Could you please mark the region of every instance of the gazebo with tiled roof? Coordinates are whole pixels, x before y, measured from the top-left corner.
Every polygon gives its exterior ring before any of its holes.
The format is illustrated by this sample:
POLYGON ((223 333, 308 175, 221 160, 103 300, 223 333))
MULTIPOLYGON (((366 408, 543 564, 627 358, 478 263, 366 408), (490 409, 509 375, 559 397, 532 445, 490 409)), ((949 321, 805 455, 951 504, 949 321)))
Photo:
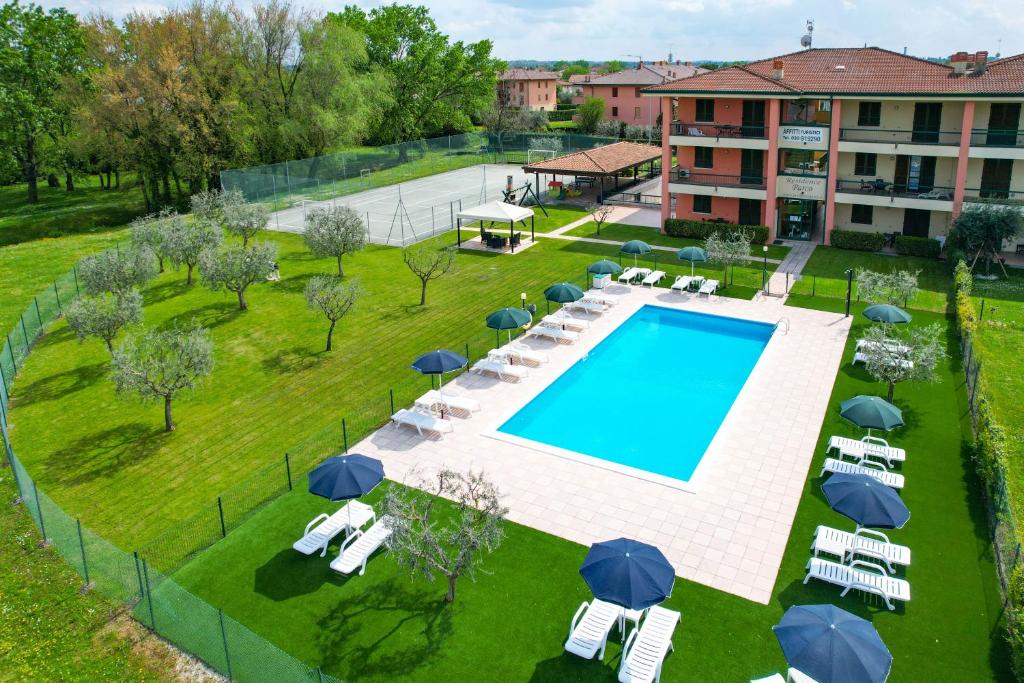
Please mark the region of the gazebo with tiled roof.
POLYGON ((587 150, 583 150, 540 161, 523 166, 523 172, 535 174, 538 195, 540 191, 539 175, 544 174, 555 176, 570 176, 575 179, 586 178, 593 179, 599 183, 599 197, 604 196, 605 180, 609 177, 613 179, 615 189, 618 189, 620 177, 625 176, 637 180, 641 166, 648 164, 652 175, 660 161, 661 153, 660 147, 634 142, 622 141, 587 150))

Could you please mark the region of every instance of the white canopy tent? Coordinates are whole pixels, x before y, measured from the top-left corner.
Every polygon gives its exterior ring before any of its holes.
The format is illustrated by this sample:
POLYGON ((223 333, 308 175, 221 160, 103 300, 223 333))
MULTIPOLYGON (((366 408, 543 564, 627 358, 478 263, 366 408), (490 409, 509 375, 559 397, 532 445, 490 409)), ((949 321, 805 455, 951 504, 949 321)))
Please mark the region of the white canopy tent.
POLYGON ((529 208, 496 200, 460 211, 457 216, 458 245, 462 245, 461 232, 461 224, 463 220, 474 221, 481 221, 481 241, 487 235, 484 223, 508 223, 510 230, 509 244, 511 245, 511 250, 514 254, 516 242, 515 224, 530 219, 531 241, 535 238, 534 227, 534 210, 529 208))

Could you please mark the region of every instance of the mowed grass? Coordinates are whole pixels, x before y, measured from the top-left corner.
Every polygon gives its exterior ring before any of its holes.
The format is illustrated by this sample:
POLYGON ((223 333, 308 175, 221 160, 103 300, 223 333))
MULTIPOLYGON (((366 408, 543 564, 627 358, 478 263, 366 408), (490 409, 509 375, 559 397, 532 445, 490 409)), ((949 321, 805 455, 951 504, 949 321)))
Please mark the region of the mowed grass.
MULTIPOLYGON (((334 270, 333 261, 312 258, 297 235, 269 234, 280 245, 281 282, 254 285, 247 295, 251 310, 240 313, 234 295, 186 285, 184 272, 167 272, 144 289, 146 328, 198 322, 210 329, 215 345, 216 369, 197 391, 181 396, 175 403, 176 432, 164 433, 161 407, 116 394, 108 377, 110 357, 101 341, 79 342, 63 321, 57 322, 37 344, 14 385, 11 415, 13 447, 42 489, 71 514, 124 549, 133 550, 172 525, 215 503, 216 497, 271 463, 281 463, 285 453, 311 436, 329 430, 340 448, 342 418, 370 427, 388 418, 389 387, 405 387, 396 396, 397 405, 410 401, 430 384, 409 369, 410 361, 427 350, 448 347, 479 357, 494 345, 495 333, 484 326, 485 315, 503 306, 519 306, 521 291, 544 312, 543 290, 555 281, 572 280, 582 284, 587 263, 617 255, 617 246, 548 240, 512 256, 466 251, 459 254, 455 271, 429 285, 427 306, 419 306, 419 282, 405 267, 400 249, 373 246, 345 261, 346 274, 361 281, 365 294, 337 329, 332 353, 323 352, 328 323, 306 307, 302 292, 310 275, 334 270)), ((761 284, 761 268, 736 268, 736 281, 761 284)), ((749 298, 754 288, 732 285, 722 293, 749 298)), ((687 264, 665 264, 671 274, 690 271, 687 264)), ((437 237, 435 245, 452 244, 454 234, 437 237)), ((248 510, 227 509, 230 518, 248 510)), ((706 276, 717 276, 718 269, 705 269, 706 276)))
MULTIPOLYGON (((456 604, 444 605, 444 585, 409 576, 383 551, 370 559, 365 576, 342 577, 328 569, 338 545, 332 545, 326 558, 300 556, 290 548, 309 518, 334 507, 296 487, 176 573, 175 580, 310 665, 352 681, 455 680, 484 671, 488 681, 614 681, 621 653, 620 635, 613 634, 604 662, 581 660, 562 651, 572 614, 591 595, 577 572, 587 548, 519 525, 508 523, 506 540, 495 554, 487 556, 477 581, 460 580, 456 604)), ((741 681, 785 670, 786 665, 771 628, 791 604, 835 603, 873 622, 895 658, 890 681, 1008 681, 1007 658, 998 628, 999 598, 978 490, 962 448, 963 390, 956 353, 940 367, 938 383, 900 385, 895 394, 908 426, 888 436, 907 451, 905 500, 914 514, 905 529, 891 532, 892 540, 913 548, 913 565, 900 575, 911 581, 913 601, 890 613, 880 602, 854 593, 840 600, 838 588, 820 583, 802 584, 813 529, 821 523, 852 530, 853 522, 829 510, 821 494, 818 473, 829 434, 861 434, 838 415, 838 403, 854 394, 879 394, 885 389, 850 363, 854 344, 868 323, 856 317, 782 563, 769 605, 761 605, 681 579, 666 604, 684 616, 662 672, 662 681, 741 681)), ((913 324, 950 323, 940 315, 920 314, 913 324)), ((839 302, 802 298, 790 304, 829 307, 839 302)), ((608 514, 624 514, 613 497, 608 499, 608 514)), ((380 500, 384 486, 365 497, 370 503, 380 500)))
MULTIPOLYGON (((600 230, 599 234, 595 223, 588 222, 569 231, 565 234, 581 237, 613 240, 621 242, 637 239, 644 241, 651 245, 678 248, 689 246, 704 246, 705 240, 675 237, 661 233, 657 228, 614 223, 605 224, 600 230)), ((790 250, 789 247, 778 245, 768 245, 767 259, 782 260, 790 250)), ((751 255, 760 258, 764 255, 762 245, 751 245, 751 255)))
MULTIPOLYGON (((856 280, 856 270, 862 269, 886 273, 903 270, 918 273, 918 284, 920 291, 915 299, 907 303, 907 308, 940 312, 946 312, 951 282, 951 276, 948 262, 935 259, 854 251, 818 245, 801 272, 801 279, 794 284, 790 291, 794 294, 836 298, 844 298, 847 287, 846 270, 852 269, 856 280)), ((854 288, 854 299, 856 299, 856 282, 854 288)))

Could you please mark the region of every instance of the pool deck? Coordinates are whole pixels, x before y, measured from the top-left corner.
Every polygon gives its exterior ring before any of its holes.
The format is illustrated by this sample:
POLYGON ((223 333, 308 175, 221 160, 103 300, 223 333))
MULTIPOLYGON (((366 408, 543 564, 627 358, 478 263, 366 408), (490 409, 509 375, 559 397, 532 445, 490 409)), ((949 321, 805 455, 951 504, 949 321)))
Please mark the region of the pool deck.
MULTIPOLYGON (((478 399, 482 409, 468 419, 452 418, 454 431, 439 438, 421 438, 413 428, 386 426, 350 449, 382 459, 388 478, 411 485, 443 466, 460 470, 483 469, 502 492, 510 520, 586 545, 624 535, 653 544, 663 551, 680 576, 767 605, 776 579, 842 355, 851 320, 836 314, 782 306, 776 299, 749 301, 675 294, 667 290, 615 285, 604 291, 623 295, 620 303, 595 318, 576 344, 566 346, 531 338, 525 343, 548 354, 550 362, 529 370, 529 376, 517 384, 466 372, 452 383, 458 393, 478 399), (774 323, 787 317, 790 329, 776 331, 708 448, 694 477, 686 487, 665 485, 650 477, 586 462, 587 458, 569 458, 493 437, 494 430, 645 304, 774 323)), ((679 411, 696 399, 680 386, 679 411)), ((609 393, 604 400, 644 400, 609 393)), ((714 349, 707 350, 708 362, 715 362, 714 349)))

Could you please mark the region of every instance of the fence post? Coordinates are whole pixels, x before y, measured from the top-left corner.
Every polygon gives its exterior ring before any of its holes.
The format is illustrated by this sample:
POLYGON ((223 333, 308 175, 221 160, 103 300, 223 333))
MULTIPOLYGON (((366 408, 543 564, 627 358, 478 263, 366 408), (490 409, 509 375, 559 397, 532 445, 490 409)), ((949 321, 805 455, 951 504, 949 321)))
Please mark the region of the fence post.
POLYGON ((137 573, 137 578, 139 586, 140 600, 144 597, 146 593, 143 581, 141 568, 138 551, 134 551, 133 556, 137 573))
POLYGON ((844 317, 850 317, 852 286, 853 270, 849 268, 846 272, 847 278, 847 289, 845 301, 845 310, 844 317))
POLYGON ((143 576, 145 580, 145 592, 147 599, 151 620, 151 629, 156 631, 155 624, 155 617, 148 573, 148 566, 146 560, 142 559, 142 566, 143 576))
POLYGON ((467 360, 470 358, 469 343, 467 342, 469 341, 465 342, 465 356, 467 360))
POLYGON ((317 667, 316 672, 317 670, 318 683, 323 683, 323 675, 320 667, 317 667))
POLYGON ((40 528, 43 540, 42 543, 44 546, 47 542, 45 526, 37 485, 34 479, 32 483, 33 489, 33 494, 36 504, 38 517, 39 515, 40 528))
POLYGON ((85 584, 83 591, 88 590, 91 584, 87 562, 87 558, 81 526, 80 519, 76 519, 77 532, 80 546, 85 584))
POLYGON ((43 323, 40 310, 38 303, 38 298, 37 295, 34 299, 34 304, 37 314, 37 319, 39 323, 40 331, 42 331, 43 323))
POLYGON ((218 608, 219 620, 225 656, 225 660, 227 671, 228 679, 233 680, 228 643, 226 633, 223 610, 218 608))
POLYGON ((20 319, 26 346, 26 352, 31 345, 31 343, 28 337, 27 330, 24 319, 24 314, 22 314, 20 319))
POLYGON ((18 497, 14 502, 14 504, 18 504, 24 500, 24 493, 15 462, 13 451, 5 440, 4 444, 8 459, 18 492, 18 497))
POLYGON ((389 387, 390 409, 392 416, 395 412, 394 397, 393 389, 389 387))
POLYGON ((222 531, 222 537, 226 537, 226 528, 223 509, 222 500, 221 496, 218 496, 217 500, 219 513, 220 523, 222 531))
MULTIPOLYGON (((13 368, 16 374, 18 368, 17 367, 17 362, 13 352, 13 345, 11 340, 9 332, 6 336, 7 343, 7 347, 11 358, 13 368)), ((12 376, 12 381, 14 379, 12 376)))
POLYGON ((347 431, 347 426, 346 419, 342 417, 343 441, 344 448, 343 452, 346 453, 348 452, 347 431))
POLYGON ((287 480, 288 484, 288 489, 290 492, 293 488, 290 468, 290 464, 289 455, 286 451, 284 458, 285 463, 286 467, 287 480))
POLYGON ((9 396, 9 389, 6 378, 5 374, 2 369, 2 364, 0 364, 0 384, 2 384, 4 396, 9 396))
POLYGON ((56 299, 60 315, 64 314, 63 313, 62 306, 56 281, 54 281, 53 286, 56 299))
POLYGON ((812 297, 816 297, 816 275, 812 275, 812 297))
POLYGON ((80 297, 80 291, 77 273, 77 264, 73 268, 74 279, 76 290, 76 295, 80 297))

